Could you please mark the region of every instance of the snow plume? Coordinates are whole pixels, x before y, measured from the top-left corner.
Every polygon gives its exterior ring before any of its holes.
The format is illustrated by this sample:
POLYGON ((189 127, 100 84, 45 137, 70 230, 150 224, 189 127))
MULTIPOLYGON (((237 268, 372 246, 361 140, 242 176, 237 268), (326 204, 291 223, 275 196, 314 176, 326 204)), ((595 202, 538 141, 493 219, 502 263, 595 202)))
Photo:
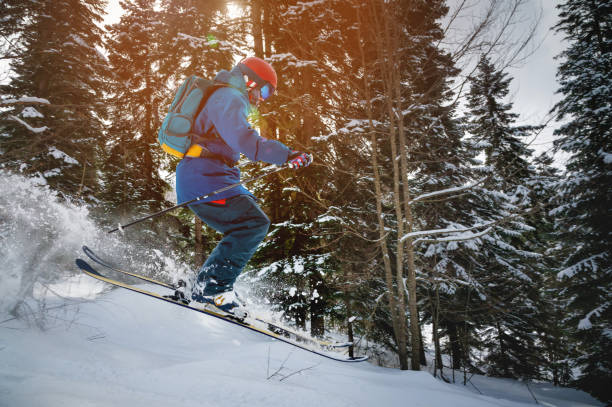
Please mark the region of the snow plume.
MULTIPOLYGON (((63 284, 71 277, 80 276, 74 262, 76 257, 84 257, 81 247, 87 245, 98 251, 104 258, 117 261, 120 265, 149 270, 154 267, 161 269, 168 265, 165 256, 141 249, 125 242, 120 234, 109 235, 98 227, 90 217, 87 208, 65 201, 39 179, 26 177, 0 170, 0 260, 0 314, 5 313, 23 317, 32 314, 28 311, 45 300, 40 295, 50 296, 52 292, 58 293, 56 283, 63 284)), ((182 265, 174 264, 169 268, 180 269, 182 265)))
POLYGON ((58 196, 45 185, 41 185, 36 179, 15 175, 2 171, 0 175, 0 188, 3 192, 0 196, 0 256, 3 260, 0 269, 0 311, 16 314, 25 299, 32 296, 35 283, 46 284, 55 280, 58 276, 65 275, 68 270, 73 269, 74 259, 85 237, 95 235, 96 229, 92 222, 87 217, 87 210, 70 204, 59 202, 58 196))

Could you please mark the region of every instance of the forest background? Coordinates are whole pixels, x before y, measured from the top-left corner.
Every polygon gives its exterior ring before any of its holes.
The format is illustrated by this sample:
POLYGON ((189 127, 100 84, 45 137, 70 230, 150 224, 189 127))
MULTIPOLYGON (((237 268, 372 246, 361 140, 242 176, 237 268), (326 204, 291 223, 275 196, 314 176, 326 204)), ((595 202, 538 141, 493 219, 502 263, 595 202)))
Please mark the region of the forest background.
MULTIPOLYGON (((57 192, 61 198, 86 207, 102 226, 112 226, 173 205, 173 171, 177 162, 158 148, 156 134, 177 86, 191 73, 210 78, 248 54, 263 57, 275 67, 280 78, 277 95, 249 117, 264 136, 314 154, 316 163, 301 172, 279 172, 250 186, 272 221, 270 234, 241 278, 291 322, 319 337, 329 331, 343 332, 379 364, 418 371, 426 362, 425 351, 432 351, 435 371, 444 378, 443 365, 462 371, 464 381, 473 372, 581 387, 603 401, 611 401, 612 345, 610 267, 611 87, 612 1, 581 0, 560 2, 554 27, 546 26, 529 1, 355 0, 265 1, 120 0, 121 12, 108 26, 103 23, 107 5, 103 0, 59 1, 4 0, 0 12, 0 57, 6 63, 0 93, 0 160, 3 170, 28 175, 57 192), (551 28, 563 39, 557 72, 559 97, 548 113, 530 123, 519 117, 511 98, 512 73, 528 60, 551 28), (432 349, 425 349, 424 334, 431 335, 432 349), (554 141, 548 139, 554 125, 554 141)), ((126 230, 126 240, 149 249, 139 261, 149 264, 150 274, 161 273, 156 252, 160 250, 195 271, 219 238, 184 209, 126 230)), ((20 296, 27 299, 37 281, 51 281, 61 276, 32 268, 20 282, 20 296)), ((261 173, 265 165, 255 163, 242 166, 245 177, 261 173)), ((7 310, 16 316, 24 312, 24 301, 14 301, 7 310)))

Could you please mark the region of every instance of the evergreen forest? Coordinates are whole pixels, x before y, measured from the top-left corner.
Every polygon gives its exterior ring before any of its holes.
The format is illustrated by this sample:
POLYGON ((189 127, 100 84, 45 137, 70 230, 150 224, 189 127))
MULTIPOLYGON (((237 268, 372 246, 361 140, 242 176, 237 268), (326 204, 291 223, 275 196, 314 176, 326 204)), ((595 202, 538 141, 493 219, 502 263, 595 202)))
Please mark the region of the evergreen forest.
MULTIPOLYGON (((251 124, 265 137, 313 154, 314 163, 301 171, 282 170, 248 185, 272 223, 268 235, 240 278, 293 325, 317 336, 340 331, 375 363, 393 368, 419 370, 428 364, 443 381, 467 381, 473 373, 577 387, 605 402, 612 402, 612 61, 612 0, 559 0, 556 26, 515 30, 528 1, 364 0, 120 0, 121 16, 105 24, 106 0, 0 0, 0 174, 19 173, 45 184, 63 199, 86 207, 104 229, 175 205, 174 170, 179 160, 161 150, 156 136, 178 86, 191 74, 210 79, 249 55, 263 58, 275 68, 280 82, 274 96, 250 113, 251 124), (552 30, 563 39, 564 51, 556 57, 559 100, 544 123, 522 121, 512 101, 510 68, 521 63, 538 43, 537 33, 552 30), (554 128, 554 144, 536 154, 533 144, 546 128, 554 128)), ((195 272, 221 237, 183 208, 126 229, 123 237, 148 248, 151 264, 158 249, 195 272)), ((240 164, 244 180, 268 171, 268 163, 249 163, 245 158, 240 164)))

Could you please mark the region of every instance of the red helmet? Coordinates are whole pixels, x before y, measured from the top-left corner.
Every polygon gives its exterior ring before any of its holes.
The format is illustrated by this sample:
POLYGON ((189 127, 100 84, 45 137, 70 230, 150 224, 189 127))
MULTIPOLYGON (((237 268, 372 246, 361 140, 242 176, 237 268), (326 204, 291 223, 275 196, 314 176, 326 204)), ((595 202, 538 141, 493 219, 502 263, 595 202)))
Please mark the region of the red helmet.
POLYGON ((262 88, 268 82, 272 87, 274 91, 277 86, 277 76, 273 67, 265 61, 257 57, 248 57, 239 62, 238 67, 239 65, 241 71, 262 88))

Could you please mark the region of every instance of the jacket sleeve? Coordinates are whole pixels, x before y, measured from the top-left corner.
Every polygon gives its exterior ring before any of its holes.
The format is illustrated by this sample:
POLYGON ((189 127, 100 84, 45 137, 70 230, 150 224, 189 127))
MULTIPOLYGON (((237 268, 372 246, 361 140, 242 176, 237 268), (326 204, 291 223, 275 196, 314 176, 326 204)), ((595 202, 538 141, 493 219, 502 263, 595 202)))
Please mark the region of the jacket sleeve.
POLYGON ((217 132, 230 148, 243 154, 253 161, 262 161, 273 164, 280 165, 285 163, 290 152, 289 148, 280 142, 261 137, 256 130, 251 127, 247 120, 247 114, 248 104, 236 90, 225 88, 214 93, 207 104, 208 117, 214 125, 217 132))

